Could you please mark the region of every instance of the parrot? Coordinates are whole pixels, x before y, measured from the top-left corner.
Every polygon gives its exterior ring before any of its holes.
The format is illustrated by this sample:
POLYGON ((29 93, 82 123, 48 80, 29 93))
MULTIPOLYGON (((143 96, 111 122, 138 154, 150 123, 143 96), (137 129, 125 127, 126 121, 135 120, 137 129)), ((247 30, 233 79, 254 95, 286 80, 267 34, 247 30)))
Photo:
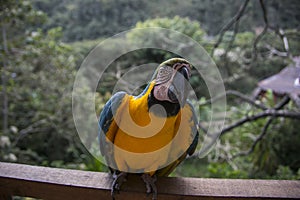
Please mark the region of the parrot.
POLYGON ((152 193, 152 199, 157 199, 157 188, 155 184, 158 176, 167 176, 186 158, 195 152, 198 142, 199 135, 198 130, 198 122, 194 107, 188 99, 189 89, 189 80, 191 76, 192 65, 186 60, 182 58, 171 58, 161 63, 156 69, 152 78, 148 83, 144 90, 137 96, 130 95, 123 91, 115 93, 105 104, 99 117, 99 126, 98 139, 100 147, 100 151, 106 162, 112 175, 111 195, 114 200, 116 192, 119 193, 121 185, 125 182, 129 173, 136 173, 141 175, 141 179, 145 182, 146 190, 147 194, 152 193))

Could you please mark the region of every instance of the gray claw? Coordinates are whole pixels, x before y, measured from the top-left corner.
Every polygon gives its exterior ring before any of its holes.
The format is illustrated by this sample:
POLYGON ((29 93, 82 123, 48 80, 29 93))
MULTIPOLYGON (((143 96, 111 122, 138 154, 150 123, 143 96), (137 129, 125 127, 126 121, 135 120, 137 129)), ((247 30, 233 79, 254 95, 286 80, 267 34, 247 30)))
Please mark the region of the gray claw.
POLYGON ((126 179, 127 173, 123 172, 120 172, 118 175, 116 171, 115 171, 113 175, 113 180, 111 190, 111 195, 113 200, 115 199, 115 194, 118 193, 119 193, 121 186, 125 181, 126 183, 126 179))
POLYGON ((157 200, 157 188, 155 184, 155 183, 157 179, 156 175, 153 176, 153 177, 148 174, 144 174, 141 176, 146 185, 146 187, 147 191, 146 189, 147 194, 153 193, 152 200, 157 200))

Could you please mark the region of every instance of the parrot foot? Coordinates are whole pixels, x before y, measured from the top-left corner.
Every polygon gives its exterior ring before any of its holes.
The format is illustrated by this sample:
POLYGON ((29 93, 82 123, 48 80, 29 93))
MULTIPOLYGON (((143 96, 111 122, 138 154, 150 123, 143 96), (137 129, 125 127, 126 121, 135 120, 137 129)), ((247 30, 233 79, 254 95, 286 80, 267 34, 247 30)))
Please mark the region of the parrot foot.
POLYGON ((121 185, 125 182, 126 182, 126 179, 127 173, 123 172, 120 172, 118 175, 117 172, 114 172, 113 175, 113 180, 111 190, 111 195, 113 200, 115 199, 115 194, 118 193, 119 193, 121 185))
POLYGON ((153 176, 153 177, 148 174, 144 174, 141 176, 146 185, 147 193, 148 194, 150 194, 152 191, 153 195, 152 200, 157 200, 157 188, 155 184, 155 183, 157 179, 156 175, 153 176))

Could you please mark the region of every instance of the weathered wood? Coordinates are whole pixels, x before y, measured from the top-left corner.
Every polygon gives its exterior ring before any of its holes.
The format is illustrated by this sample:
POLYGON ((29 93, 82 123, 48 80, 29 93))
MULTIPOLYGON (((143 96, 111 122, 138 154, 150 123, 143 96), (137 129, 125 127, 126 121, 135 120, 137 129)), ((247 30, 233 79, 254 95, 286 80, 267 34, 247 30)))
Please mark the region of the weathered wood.
MULTIPOLYGON (((111 180, 111 176, 107 173, 62 169, 7 163, 0 163, 0 198, 14 195, 21 196, 34 197, 44 199, 62 199, 66 200, 71 199, 111 199, 110 192, 111 180)), ((186 178, 162 177, 158 179, 157 183, 158 191, 158 199, 245 199, 277 199, 300 198, 300 181, 278 180, 251 180, 229 179, 218 179, 186 178)), ((152 199, 145 194, 145 187, 143 182, 139 176, 135 175, 131 175, 123 186, 121 193, 116 195, 116 199, 152 199)))

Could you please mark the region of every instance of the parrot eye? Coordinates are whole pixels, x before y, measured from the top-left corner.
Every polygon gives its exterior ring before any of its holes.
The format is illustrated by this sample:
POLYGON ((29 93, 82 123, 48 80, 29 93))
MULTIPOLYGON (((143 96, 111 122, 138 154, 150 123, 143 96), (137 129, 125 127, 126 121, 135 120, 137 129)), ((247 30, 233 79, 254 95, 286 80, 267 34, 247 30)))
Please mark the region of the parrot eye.
POLYGON ((189 70, 185 67, 184 67, 180 69, 179 70, 178 72, 182 74, 185 78, 187 80, 189 80, 190 76, 190 74, 189 70))

